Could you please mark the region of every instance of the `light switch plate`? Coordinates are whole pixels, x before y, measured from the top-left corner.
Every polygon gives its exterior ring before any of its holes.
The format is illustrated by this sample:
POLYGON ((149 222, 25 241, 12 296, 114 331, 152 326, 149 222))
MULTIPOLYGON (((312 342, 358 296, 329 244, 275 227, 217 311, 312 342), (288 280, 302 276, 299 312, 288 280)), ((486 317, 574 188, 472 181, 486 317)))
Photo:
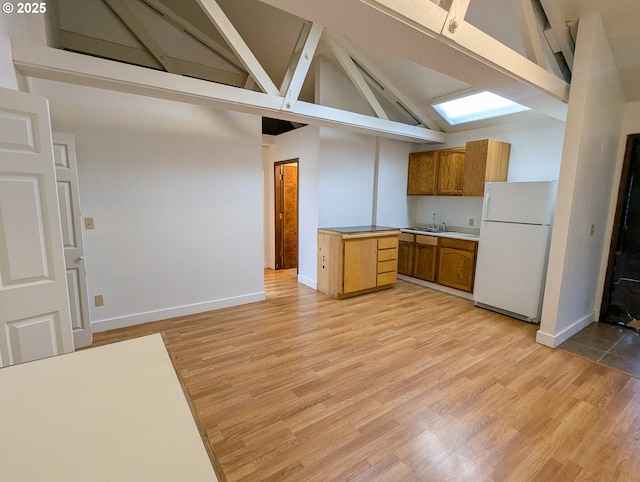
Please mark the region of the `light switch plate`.
POLYGON ((103 306, 104 304, 104 299, 103 295, 97 295, 94 297, 95 305, 96 306, 103 306))
POLYGON ((85 228, 86 229, 94 229, 94 219, 92 218, 84 218, 85 228))

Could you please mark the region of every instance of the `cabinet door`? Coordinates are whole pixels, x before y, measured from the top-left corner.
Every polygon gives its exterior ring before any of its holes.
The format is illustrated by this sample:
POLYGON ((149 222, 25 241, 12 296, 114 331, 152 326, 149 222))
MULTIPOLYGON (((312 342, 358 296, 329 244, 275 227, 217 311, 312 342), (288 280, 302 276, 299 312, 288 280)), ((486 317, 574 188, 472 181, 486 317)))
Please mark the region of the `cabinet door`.
POLYGON ((432 195, 436 194, 436 179, 437 173, 438 151, 430 151, 428 152, 412 153, 409 157, 408 179, 407 190, 407 195, 432 195))
POLYGON ((443 195, 462 195, 464 180, 465 156, 465 149, 462 148, 441 150, 439 153, 438 172, 436 194, 443 195))
POLYGON ((436 277, 436 272, 437 246, 420 244, 415 244, 415 257, 413 275, 414 277, 428 281, 435 281, 436 277))
POLYGON ((403 241, 399 241, 398 256, 398 273, 404 275, 411 276, 413 272, 414 242, 403 241))
POLYGON ((437 283, 461 290, 471 292, 473 288, 474 272, 475 252, 445 247, 440 247, 439 254, 437 279, 437 283))
POLYGON ((376 287, 377 283, 377 270, 378 240, 375 238, 368 238, 364 239, 344 240, 344 249, 343 268, 344 272, 343 285, 343 293, 348 293, 365 289, 376 287))
POLYGON ((484 183, 490 181, 507 181, 510 150, 510 144, 490 139, 474 141, 467 142, 465 160, 463 194, 465 196, 483 196, 484 192, 484 183))

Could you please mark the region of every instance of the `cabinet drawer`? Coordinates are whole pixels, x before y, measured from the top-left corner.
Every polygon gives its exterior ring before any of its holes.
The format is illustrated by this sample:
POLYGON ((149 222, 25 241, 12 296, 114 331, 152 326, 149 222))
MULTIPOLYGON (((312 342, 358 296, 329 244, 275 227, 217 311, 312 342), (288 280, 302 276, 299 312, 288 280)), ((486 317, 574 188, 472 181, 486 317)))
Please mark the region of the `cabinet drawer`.
POLYGON ((415 241, 415 235, 410 233, 402 233, 399 235, 399 239, 400 241, 411 242, 411 243, 415 241))
POLYGON ((436 246, 438 245, 438 237, 434 236, 418 235, 416 235, 416 243, 425 245, 436 246))
POLYGON ((395 248, 394 249, 390 249, 378 250, 378 261, 396 260, 397 258, 397 254, 398 250, 399 249, 395 248))
POLYGON ((397 235, 392 237, 387 237, 379 238, 378 241, 378 249, 380 250, 382 249, 397 248, 398 244, 398 239, 397 235))
POLYGON ((459 249, 467 251, 475 251, 477 246, 477 241, 464 240, 442 237, 440 241, 440 248, 450 248, 459 249))
POLYGON ((381 286, 385 285, 392 284, 397 280, 397 275, 396 271, 392 271, 392 272, 381 273, 377 275, 377 286, 381 286))
POLYGON ((392 271, 396 271, 397 267, 397 260, 393 260, 383 261, 379 261, 377 265, 377 273, 382 273, 392 271))

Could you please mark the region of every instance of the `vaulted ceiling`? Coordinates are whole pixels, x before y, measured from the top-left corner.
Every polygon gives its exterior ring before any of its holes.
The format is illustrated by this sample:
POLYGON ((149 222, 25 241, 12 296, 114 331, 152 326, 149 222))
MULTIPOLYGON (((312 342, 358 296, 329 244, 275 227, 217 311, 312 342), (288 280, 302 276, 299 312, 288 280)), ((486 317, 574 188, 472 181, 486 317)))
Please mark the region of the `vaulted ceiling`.
MULTIPOLYGON (((55 3, 53 23, 58 25, 55 47, 252 90, 284 94, 307 40, 317 34, 310 66, 296 98, 308 102, 322 103, 322 93, 316 90, 315 66, 320 58, 351 81, 353 93, 364 100, 352 108, 360 113, 448 132, 511 121, 511 117, 451 127, 430 107, 434 99, 467 89, 481 87, 481 72, 477 73, 479 82, 474 82, 473 65, 445 65, 456 58, 433 50, 431 58, 428 44, 404 48, 407 36, 422 28, 409 17, 403 18, 397 12, 409 5, 418 5, 412 16, 422 8, 443 11, 468 7, 463 20, 564 81, 570 81, 577 18, 596 11, 600 12, 620 74, 627 101, 640 101, 640 31, 634 23, 640 16, 640 2, 629 0, 606 2, 595 0, 416 0, 411 2, 392 0, 192 0, 59 0, 55 3), (394 13, 393 22, 380 23, 380 29, 363 21, 363 13, 373 9, 394 13)), ((519 118, 536 118, 543 114, 534 111, 515 115, 519 118)))

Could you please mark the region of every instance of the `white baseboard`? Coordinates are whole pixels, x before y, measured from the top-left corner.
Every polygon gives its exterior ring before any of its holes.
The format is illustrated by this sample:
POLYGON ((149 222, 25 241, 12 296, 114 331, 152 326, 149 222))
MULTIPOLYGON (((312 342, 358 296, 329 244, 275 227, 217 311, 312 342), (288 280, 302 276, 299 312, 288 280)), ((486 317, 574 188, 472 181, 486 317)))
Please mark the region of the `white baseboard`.
POLYGON ((91 324, 92 332, 96 333, 130 326, 182 316, 216 310, 265 300, 266 296, 265 292, 259 292, 246 295, 199 303, 134 314, 94 321, 91 324))
POLYGON ((297 280, 301 283, 315 290, 317 290, 317 281, 311 279, 306 277, 299 274, 297 280))
POLYGON ((552 348, 555 348, 575 334, 583 329, 595 320, 595 313, 591 313, 587 315, 571 324, 571 325, 555 335, 543 332, 542 329, 538 330, 536 337, 536 342, 552 348))

